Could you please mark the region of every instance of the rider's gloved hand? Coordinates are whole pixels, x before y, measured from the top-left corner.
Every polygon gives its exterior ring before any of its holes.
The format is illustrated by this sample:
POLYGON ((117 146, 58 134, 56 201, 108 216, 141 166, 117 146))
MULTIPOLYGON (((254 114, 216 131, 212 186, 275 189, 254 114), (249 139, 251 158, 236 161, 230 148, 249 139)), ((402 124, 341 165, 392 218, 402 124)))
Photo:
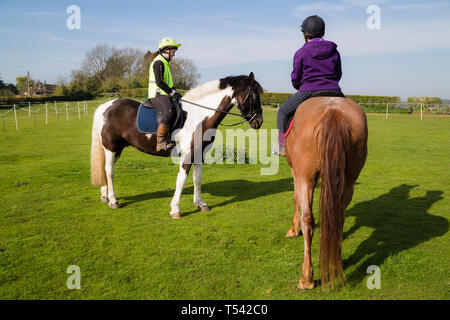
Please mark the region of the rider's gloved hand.
POLYGON ((182 96, 180 92, 174 89, 173 89, 170 94, 173 97, 177 100, 180 100, 182 96))

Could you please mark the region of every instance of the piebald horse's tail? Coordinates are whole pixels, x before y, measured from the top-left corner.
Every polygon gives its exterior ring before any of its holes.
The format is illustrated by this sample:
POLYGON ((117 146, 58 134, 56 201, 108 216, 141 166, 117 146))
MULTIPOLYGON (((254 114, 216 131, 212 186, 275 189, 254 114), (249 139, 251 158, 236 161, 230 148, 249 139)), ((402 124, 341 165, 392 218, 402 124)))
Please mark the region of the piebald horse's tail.
POLYGON ((100 133, 99 127, 98 129, 95 124, 95 119, 94 124, 92 130, 91 158, 90 157, 91 163, 91 183, 96 186, 107 186, 107 181, 105 167, 105 154, 101 140, 100 133))
POLYGON ((351 126, 339 109, 329 109, 318 124, 316 134, 322 166, 321 172, 322 176, 320 203, 320 266, 322 281, 322 285, 327 286, 328 283, 334 283, 337 275, 344 284, 345 280, 343 273, 341 254, 341 247, 344 219, 344 214, 346 203, 344 197, 346 182, 346 172, 348 169, 352 141, 351 126))

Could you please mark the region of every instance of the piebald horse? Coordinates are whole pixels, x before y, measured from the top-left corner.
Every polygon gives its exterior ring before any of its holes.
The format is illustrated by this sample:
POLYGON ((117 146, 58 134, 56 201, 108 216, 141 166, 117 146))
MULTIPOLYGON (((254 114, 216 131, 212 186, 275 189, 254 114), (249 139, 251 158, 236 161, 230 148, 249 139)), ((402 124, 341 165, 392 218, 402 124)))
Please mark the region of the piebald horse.
POLYGON ((345 284, 342 266, 341 249, 344 219, 344 213, 352 198, 354 190, 354 185, 365 163, 367 155, 367 143, 368 133, 366 117, 362 109, 354 102, 346 98, 334 97, 316 97, 303 102, 296 111, 292 128, 289 133, 286 140, 286 157, 291 169, 294 180, 294 214, 292 225, 286 236, 291 237, 298 236, 301 228, 304 239, 304 258, 302 268, 302 275, 298 285, 299 289, 314 289, 313 272, 311 257, 311 245, 314 229, 314 219, 312 211, 313 194, 318 178, 322 176, 321 185, 319 218, 320 232, 320 256, 319 261, 322 286, 327 287, 330 283, 334 284, 337 277, 345 284))
MULTIPOLYGON (((179 205, 182 190, 191 167, 193 166, 194 195, 193 202, 202 211, 209 211, 208 205, 201 199, 201 190, 203 158, 205 149, 211 146, 215 136, 203 137, 211 129, 216 129, 235 104, 240 111, 242 118, 249 122, 252 128, 257 129, 261 127, 263 120, 260 96, 263 90, 259 83, 255 81, 253 73, 249 75, 232 76, 206 83, 186 93, 183 97, 183 108, 186 120, 183 127, 171 136, 177 143, 176 147, 180 157, 180 164, 176 184, 176 190, 170 205, 171 206, 170 217, 177 219, 181 217, 179 205), (197 154, 201 154, 201 159, 194 159, 197 154)), ((156 134, 145 134, 138 131, 136 123, 137 112, 140 102, 130 99, 117 99, 106 102, 95 110, 92 132, 91 159, 91 183, 100 188, 102 202, 108 202, 110 207, 114 209, 119 207, 113 184, 115 162, 118 160, 124 148, 131 145, 147 154, 166 157, 171 156, 172 151, 162 151, 156 152, 156 134)))

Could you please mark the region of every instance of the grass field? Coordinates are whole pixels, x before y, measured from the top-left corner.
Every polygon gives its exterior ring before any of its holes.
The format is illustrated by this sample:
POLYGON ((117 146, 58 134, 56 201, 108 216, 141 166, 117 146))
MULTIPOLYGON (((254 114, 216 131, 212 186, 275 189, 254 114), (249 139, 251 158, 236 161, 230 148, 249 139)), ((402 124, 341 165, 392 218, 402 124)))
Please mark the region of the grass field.
MULTIPOLYGON (((213 209, 205 214, 197 211, 192 202, 192 180, 190 176, 184 190, 180 207, 184 214, 183 219, 173 221, 168 215, 178 167, 169 159, 149 156, 131 148, 126 149, 116 166, 116 194, 123 208, 112 210, 99 201, 99 190, 91 185, 89 163, 91 121, 95 102, 90 102, 88 117, 72 116, 68 123, 63 114, 59 120, 53 114, 48 123, 40 116, 35 124, 33 117, 21 119, 19 132, 15 130, 14 122, 9 121, 0 133, 0 299, 450 299, 450 243, 449 234, 450 200, 450 174, 449 167, 450 117, 426 117, 421 121, 417 115, 397 115, 386 119, 381 115, 368 115, 369 135, 368 159, 356 186, 354 198, 347 211, 344 229, 343 256, 347 286, 328 290, 318 287, 311 291, 301 291, 297 289, 303 255, 303 238, 286 239, 285 235, 291 223, 293 210, 291 173, 287 163, 282 159, 278 175, 260 176, 261 165, 205 165, 203 177, 203 199, 213 209), (79 265, 81 272, 81 290, 69 290, 66 285, 68 265, 79 265), (381 269, 381 290, 368 290, 366 268, 375 264, 381 269)), ((318 233, 316 228, 312 251, 316 279, 320 278, 318 267, 318 233)), ((264 128, 275 128, 276 111, 270 110, 264 112, 264 128)), ((317 222, 318 206, 316 201, 314 209, 317 222)))

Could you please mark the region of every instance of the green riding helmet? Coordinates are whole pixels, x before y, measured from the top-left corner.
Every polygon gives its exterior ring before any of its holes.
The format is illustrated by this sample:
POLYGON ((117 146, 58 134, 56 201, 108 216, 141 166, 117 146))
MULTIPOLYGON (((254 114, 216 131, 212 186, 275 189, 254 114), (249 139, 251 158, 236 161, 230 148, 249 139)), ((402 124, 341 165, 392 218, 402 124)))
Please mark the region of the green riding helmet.
POLYGON ((165 37, 167 38, 163 38, 159 43, 159 44, 158 48, 160 52, 166 48, 175 48, 177 49, 182 45, 177 43, 176 42, 173 38, 165 37))

